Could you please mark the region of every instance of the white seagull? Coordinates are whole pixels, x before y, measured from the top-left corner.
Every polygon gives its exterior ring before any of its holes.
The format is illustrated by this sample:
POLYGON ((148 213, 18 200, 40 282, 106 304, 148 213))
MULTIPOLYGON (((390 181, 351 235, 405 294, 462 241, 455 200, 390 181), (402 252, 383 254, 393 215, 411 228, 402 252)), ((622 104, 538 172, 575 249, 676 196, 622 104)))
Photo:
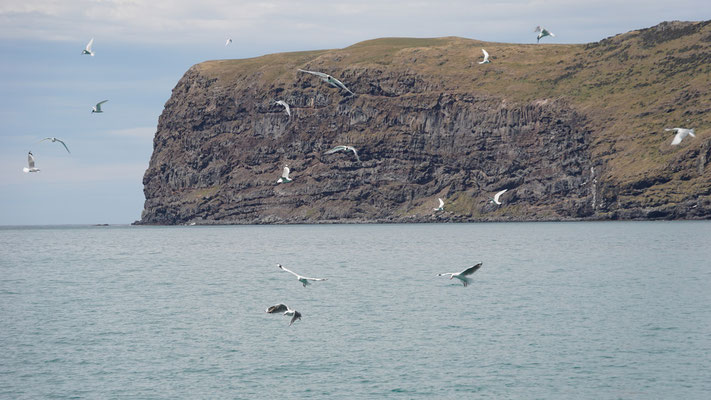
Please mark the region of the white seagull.
POLYGON ((284 107, 286 112, 289 117, 291 116, 290 111, 290 107, 285 101, 281 100, 275 102, 275 105, 280 105, 284 107))
POLYGON ((301 320, 301 313, 288 307, 287 305, 281 303, 270 307, 265 311, 270 314, 283 312, 283 316, 292 316, 289 325, 290 326, 297 320, 301 320))
POLYGON ((49 140, 54 143, 54 142, 58 142, 62 144, 68 153, 71 154, 71 153, 64 141, 61 140, 55 137, 48 137, 43 139, 38 142, 39 143, 46 140, 49 140))
POLYGON ((289 169, 288 165, 285 165, 283 169, 282 175, 277 181, 277 183, 288 183, 292 181, 293 180, 289 178, 290 169, 289 169))
POLYGON ((441 273, 437 276, 445 276, 449 275, 451 280, 452 278, 456 278, 462 281, 464 287, 466 287, 472 280, 467 277, 475 272, 482 266, 482 262, 479 263, 468 268, 460 272, 452 273, 441 273))
POLYGON ((277 264, 278 267, 283 270, 297 277, 297 280, 301 282, 304 287, 305 287, 311 283, 308 281, 324 281, 328 279, 324 278, 311 278, 302 276, 284 267, 280 264, 277 264))
POLYGON ((92 113, 103 113, 103 110, 101 109, 101 105, 104 103, 108 102, 108 100, 105 100, 101 101, 94 106, 92 108, 92 113))
POLYGON ((671 145, 679 145, 686 136, 690 135, 691 137, 695 137, 694 130, 695 129, 675 128, 666 128, 665 131, 675 131, 676 133, 675 137, 674 138, 671 143, 671 145))
POLYGON ((537 43, 539 42, 541 38, 548 36, 555 37, 555 35, 551 32, 546 29, 541 27, 542 26, 537 26, 534 32, 538 32, 537 39, 537 43))
POLYGON ((30 152, 28 152, 28 167, 24 167, 23 170, 24 173, 37 172, 41 171, 40 170, 40 169, 35 167, 35 161, 33 155, 30 150, 30 152))
POLYGON ((438 208, 434 208, 432 209, 436 212, 439 211, 443 211, 444 201, 440 198, 438 198, 439 203, 439 207, 438 208))
POLYGON ((509 189, 505 189, 495 194, 494 198, 490 201, 498 205, 499 205, 503 204, 499 201, 501 195, 507 191, 509 189))
POLYGON ((230 44, 232 43, 232 39, 230 38, 228 38, 225 43, 225 47, 226 47, 230 44))
POLYGON ((86 55, 87 54, 93 57, 94 56, 94 52, 92 51, 92 47, 94 40, 94 38, 92 38, 88 43, 85 48, 82 52, 82 55, 86 55))
POLYGON ((298 69, 298 71, 315 75, 320 77, 323 81, 328 83, 335 87, 345 90, 352 95, 356 95, 346 87, 342 82, 335 78, 327 74, 320 72, 298 69))
POLYGON ((359 161, 357 162, 361 162, 360 158, 359 158, 357 150, 354 147, 350 146, 341 145, 333 148, 325 152, 324 154, 332 154, 339 151, 352 151, 356 157, 356 158, 359 161))
POLYGON ((489 57, 489 53, 484 49, 482 47, 482 51, 484 55, 484 60, 478 63, 480 64, 490 63, 489 57))

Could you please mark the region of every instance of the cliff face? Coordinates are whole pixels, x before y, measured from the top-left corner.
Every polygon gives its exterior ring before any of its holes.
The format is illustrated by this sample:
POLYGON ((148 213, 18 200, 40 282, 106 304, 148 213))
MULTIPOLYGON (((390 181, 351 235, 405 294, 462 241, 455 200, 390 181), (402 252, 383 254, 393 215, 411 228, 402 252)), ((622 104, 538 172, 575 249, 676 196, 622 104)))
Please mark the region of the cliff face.
POLYGON ((622 218, 708 218, 711 214, 711 173, 706 163, 711 158, 709 66, 711 31, 710 23, 666 23, 647 30, 625 34, 587 45, 516 45, 485 43, 458 38, 426 39, 378 39, 339 50, 279 54, 246 60, 209 61, 192 67, 178 83, 159 120, 151 163, 144 177, 146 203, 140 224, 220 223, 256 223, 609 219, 622 218), (311 75, 297 72, 298 68, 326 72, 343 81, 357 96, 350 96, 311 75), (696 128, 697 138, 686 138, 680 146, 669 146, 672 135, 662 129, 679 125, 696 128), (359 150, 360 163, 352 153, 323 154, 335 145, 351 145, 359 150), (285 163, 291 168, 292 183, 276 184, 285 163), (482 46, 492 54, 492 64, 478 65, 482 46), (505 189, 501 207, 489 202, 495 192, 505 189), (284 100, 291 105, 291 118, 274 101, 284 100), (444 212, 434 212, 438 197, 445 199, 444 212))

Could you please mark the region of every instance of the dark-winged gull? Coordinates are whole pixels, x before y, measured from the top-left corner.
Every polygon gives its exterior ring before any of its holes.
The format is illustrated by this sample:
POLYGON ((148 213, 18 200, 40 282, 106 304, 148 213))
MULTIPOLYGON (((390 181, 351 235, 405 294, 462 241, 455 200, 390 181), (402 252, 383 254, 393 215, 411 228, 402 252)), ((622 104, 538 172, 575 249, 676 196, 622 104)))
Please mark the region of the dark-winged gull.
POLYGON ((359 157, 357 151, 354 147, 350 146, 343 145, 339 145, 325 152, 324 154, 332 154, 336 152, 343 151, 352 151, 356 157, 356 158, 360 163, 361 161, 359 157))
POLYGON ((441 273, 437 276, 445 276, 449 275, 451 279, 456 278, 462 281, 464 287, 466 287, 472 280, 467 277, 475 272, 482 266, 482 262, 479 263, 468 268, 460 272, 454 273, 441 273))
POLYGON ((54 142, 58 142, 62 144, 68 153, 71 154, 71 153, 64 141, 55 137, 48 137, 43 139, 38 142, 39 143, 43 141, 49 140, 54 143, 54 142))
POLYGON ((289 325, 290 327, 296 320, 300 320, 302 315, 301 313, 288 307, 287 305, 282 303, 269 307, 265 312, 272 314, 279 313, 283 313, 284 316, 292 316, 289 325))
POLYGON ((328 279, 324 278, 311 278, 302 276, 286 268, 280 264, 277 264, 278 267, 283 270, 295 276, 296 276, 297 280, 301 282, 304 287, 305 287, 310 284, 310 281, 324 281, 328 279))
POLYGON ((352 95, 356 95, 346 87, 342 82, 335 78, 330 75, 321 72, 298 69, 298 71, 318 76, 325 82, 326 82, 337 88, 343 89, 352 95))
POLYGON ((695 137, 694 130, 695 129, 677 128, 666 128, 665 131, 673 131, 677 132, 671 143, 671 145, 679 145, 686 136, 688 136, 695 137))

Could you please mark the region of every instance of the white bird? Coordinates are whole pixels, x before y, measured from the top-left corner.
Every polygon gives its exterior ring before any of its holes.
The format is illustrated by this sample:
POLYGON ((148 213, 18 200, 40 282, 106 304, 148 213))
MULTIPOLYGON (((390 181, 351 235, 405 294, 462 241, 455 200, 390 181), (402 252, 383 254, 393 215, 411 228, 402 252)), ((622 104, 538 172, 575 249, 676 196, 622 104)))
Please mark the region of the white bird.
POLYGON ((438 198, 439 203, 439 207, 438 208, 434 208, 432 209, 436 212, 439 211, 443 211, 444 201, 440 198, 438 198))
POLYGON ((354 147, 350 146, 341 145, 333 148, 325 152, 324 154, 332 154, 339 151, 352 151, 356 157, 356 158, 359 161, 357 162, 361 162, 360 158, 359 158, 357 150, 354 147))
POLYGON ((92 38, 88 43, 85 48, 82 52, 82 55, 88 54, 89 55, 94 56, 94 52, 92 51, 92 47, 94 40, 94 38, 92 38))
POLYGON ((37 172, 41 171, 40 170, 40 169, 35 167, 35 161, 33 155, 30 150, 30 152, 28 152, 28 167, 24 167, 23 170, 24 173, 37 172))
POLYGON ((495 194, 494 198, 490 201, 493 203, 500 205, 502 204, 499 200, 502 194, 506 192, 509 189, 505 189, 495 194))
POLYGON ((546 29, 541 27, 542 26, 537 26, 534 32, 538 32, 537 39, 537 43, 539 42, 541 38, 548 36, 555 37, 555 35, 551 32, 546 29))
POLYGON ((456 278, 462 281, 464 287, 466 287, 472 280, 467 277, 475 272, 482 266, 482 262, 479 263, 468 268, 460 272, 452 273, 441 273, 437 276, 445 276, 449 275, 451 280, 452 278, 456 278))
POLYGON ((270 307, 265 311, 271 314, 283 312, 283 316, 292 316, 289 325, 290 326, 297 320, 301 320, 301 313, 288 307, 287 305, 281 303, 270 307))
POLYGON ((108 102, 108 100, 103 100, 98 103, 93 107, 92 108, 92 113, 103 113, 103 110, 101 109, 101 105, 104 103, 108 102))
POLYGON ((690 135, 691 137, 695 137, 694 130, 695 129, 675 128, 666 128, 665 131, 673 131, 677 132, 671 143, 671 145, 679 145, 686 136, 690 135))
POLYGON ((54 142, 58 142, 62 144, 68 153, 71 154, 71 153, 64 141, 61 140, 55 137, 48 137, 43 139, 38 142, 39 143, 46 140, 49 140, 54 143, 54 142))
POLYGON ((486 50, 482 48, 482 51, 484 55, 484 60, 478 63, 481 64, 490 63, 489 58, 489 54, 486 50))
POLYGON ((232 39, 230 38, 228 38, 225 43, 225 47, 226 47, 230 44, 232 43, 232 39))
POLYGON ((277 181, 277 183, 288 183, 292 181, 293 180, 289 178, 290 169, 289 169, 288 165, 285 165, 283 169, 282 175, 277 181))
POLYGON ((291 116, 290 111, 290 107, 285 101, 281 100, 275 102, 275 105, 282 105, 285 109, 286 112, 289 117, 291 116))
POLYGON ((305 287, 311 283, 308 281, 324 281, 328 279, 324 278, 311 278, 302 276, 284 267, 280 264, 277 264, 278 267, 283 270, 297 277, 297 280, 301 282, 304 287, 305 287))
POLYGON ((327 74, 320 72, 298 69, 298 71, 315 75, 320 77, 323 81, 328 83, 335 87, 345 90, 352 95, 356 95, 346 87, 342 82, 335 78, 327 74))

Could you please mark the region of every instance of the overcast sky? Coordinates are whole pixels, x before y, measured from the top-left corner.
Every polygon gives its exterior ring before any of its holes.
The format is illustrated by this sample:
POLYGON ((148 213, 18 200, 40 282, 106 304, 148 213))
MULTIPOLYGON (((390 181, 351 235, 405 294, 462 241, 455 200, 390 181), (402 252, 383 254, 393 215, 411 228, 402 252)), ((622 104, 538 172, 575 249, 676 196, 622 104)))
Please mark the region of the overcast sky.
POLYGON ((241 58, 275 52, 344 47, 360 41, 387 36, 427 37, 458 36, 496 42, 535 43, 534 27, 541 24, 556 34, 548 43, 585 43, 670 20, 711 20, 711 8, 707 0, 653 1, 413 1, 321 1, 264 1, 206 0, 201 1, 135 0, 4 0, 0 1, 0 193, 0 225, 47 224, 128 223, 140 218, 143 204, 142 177, 150 157, 157 120, 178 79, 193 64, 210 59, 241 58), (41 173, 22 174, 28 149, 34 152, 41 173), (73 154, 69 155, 58 143, 37 142, 48 135, 65 139, 73 154), (93 36, 96 57, 83 56, 79 53, 93 36), (108 98, 104 114, 91 114, 91 105, 108 98), (223 45, 228 36, 234 40, 229 47, 223 45))

